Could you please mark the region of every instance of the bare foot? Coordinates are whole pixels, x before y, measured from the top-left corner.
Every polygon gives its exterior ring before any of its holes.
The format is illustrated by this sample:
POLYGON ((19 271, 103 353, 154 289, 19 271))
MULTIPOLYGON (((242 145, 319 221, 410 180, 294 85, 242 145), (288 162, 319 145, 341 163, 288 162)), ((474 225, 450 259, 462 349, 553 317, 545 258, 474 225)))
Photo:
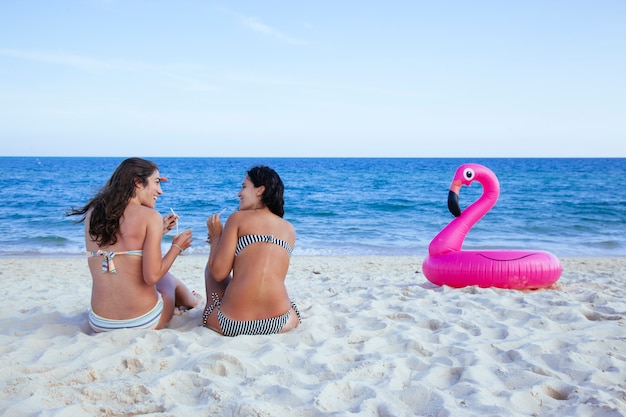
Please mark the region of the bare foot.
POLYGON ((195 308, 201 305, 204 305, 204 297, 199 293, 192 289, 191 293, 193 297, 193 300, 192 305, 186 306, 180 305, 182 306, 177 306, 174 311, 175 316, 176 315, 180 315, 185 311, 195 308))
POLYGON ((195 308, 205 303, 204 297, 199 293, 194 290, 192 290, 192 294, 194 298, 195 302, 193 306, 189 308, 195 308))

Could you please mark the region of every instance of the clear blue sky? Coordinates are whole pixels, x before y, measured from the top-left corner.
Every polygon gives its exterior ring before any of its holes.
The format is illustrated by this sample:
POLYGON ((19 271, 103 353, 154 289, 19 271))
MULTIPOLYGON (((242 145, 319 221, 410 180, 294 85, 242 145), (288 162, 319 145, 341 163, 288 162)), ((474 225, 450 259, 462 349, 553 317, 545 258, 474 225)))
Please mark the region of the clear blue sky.
POLYGON ((92 0, 56 1, 2 0, 0 8, 0 156, 272 156, 547 157, 626 156, 626 0, 435 1, 226 1, 92 0))

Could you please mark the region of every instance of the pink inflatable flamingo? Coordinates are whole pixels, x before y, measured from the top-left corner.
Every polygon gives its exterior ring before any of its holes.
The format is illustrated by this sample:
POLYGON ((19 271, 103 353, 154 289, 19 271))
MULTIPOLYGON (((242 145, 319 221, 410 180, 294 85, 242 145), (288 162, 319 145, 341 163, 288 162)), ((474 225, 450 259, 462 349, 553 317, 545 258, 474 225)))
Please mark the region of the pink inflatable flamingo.
POLYGON ((549 252, 513 250, 466 251, 461 249, 464 240, 471 227, 476 223, 494 206, 499 195, 499 183, 494 173, 486 167, 476 164, 464 164, 457 169, 449 192, 448 203, 449 210, 456 216, 432 241, 429 246, 429 254, 422 264, 423 273, 429 281, 437 285, 447 285, 453 287, 477 286, 482 287, 494 287, 514 289, 532 289, 548 287, 558 280, 563 269, 558 258, 549 252), (458 196, 462 184, 468 186, 475 180, 484 186, 482 195, 462 212, 459 205, 458 196))

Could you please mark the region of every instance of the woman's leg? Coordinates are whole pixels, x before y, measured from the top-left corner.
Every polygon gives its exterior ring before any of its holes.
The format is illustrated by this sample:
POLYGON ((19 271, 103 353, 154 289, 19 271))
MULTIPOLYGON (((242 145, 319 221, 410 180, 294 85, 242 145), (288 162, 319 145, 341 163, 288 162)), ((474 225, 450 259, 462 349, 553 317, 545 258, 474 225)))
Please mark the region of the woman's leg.
POLYGON ((161 293, 163 301, 163 310, 160 321, 156 328, 159 329, 165 328, 172 318, 174 313, 175 303, 176 279, 172 274, 168 272, 164 276, 156 285, 156 289, 161 293))
POLYGON ((174 276, 175 290, 175 307, 184 307, 188 309, 191 309, 199 306, 203 300, 202 295, 194 291, 188 289, 188 288, 182 281, 175 277, 174 276))
POLYGON ((284 333, 294 329, 300 324, 300 320, 298 315, 294 308, 292 306, 290 309, 290 316, 287 322, 283 328, 278 332, 280 333, 284 333))
POLYGON ((161 293, 163 300, 164 307, 160 322, 157 326, 157 329, 166 327, 173 315, 177 313, 177 307, 185 307, 190 309, 196 307, 201 304, 202 300, 201 294, 191 291, 178 279, 172 274, 168 272, 164 276, 156 285, 156 289, 161 293))

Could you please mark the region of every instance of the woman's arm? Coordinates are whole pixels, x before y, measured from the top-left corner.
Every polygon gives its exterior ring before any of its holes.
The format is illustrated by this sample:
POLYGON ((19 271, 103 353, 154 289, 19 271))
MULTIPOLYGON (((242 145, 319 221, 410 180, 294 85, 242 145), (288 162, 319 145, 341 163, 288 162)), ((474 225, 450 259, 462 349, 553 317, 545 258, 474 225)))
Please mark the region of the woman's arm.
POLYGON ((170 269, 179 254, 190 246, 191 238, 191 230, 184 231, 174 238, 172 245, 166 254, 162 257, 161 245, 163 234, 163 222, 161 217, 158 212, 154 211, 148 215, 146 235, 144 242, 143 251, 143 273, 144 281, 149 285, 155 285, 170 269), (175 246, 176 245, 180 246, 180 249, 175 246))
POLYGON ((211 249, 208 264, 211 274, 216 281, 221 281, 228 277, 231 272, 233 267, 238 235, 238 218, 240 213, 232 213, 229 217, 223 229, 219 214, 212 215, 207 221, 207 225, 209 232, 211 249))

